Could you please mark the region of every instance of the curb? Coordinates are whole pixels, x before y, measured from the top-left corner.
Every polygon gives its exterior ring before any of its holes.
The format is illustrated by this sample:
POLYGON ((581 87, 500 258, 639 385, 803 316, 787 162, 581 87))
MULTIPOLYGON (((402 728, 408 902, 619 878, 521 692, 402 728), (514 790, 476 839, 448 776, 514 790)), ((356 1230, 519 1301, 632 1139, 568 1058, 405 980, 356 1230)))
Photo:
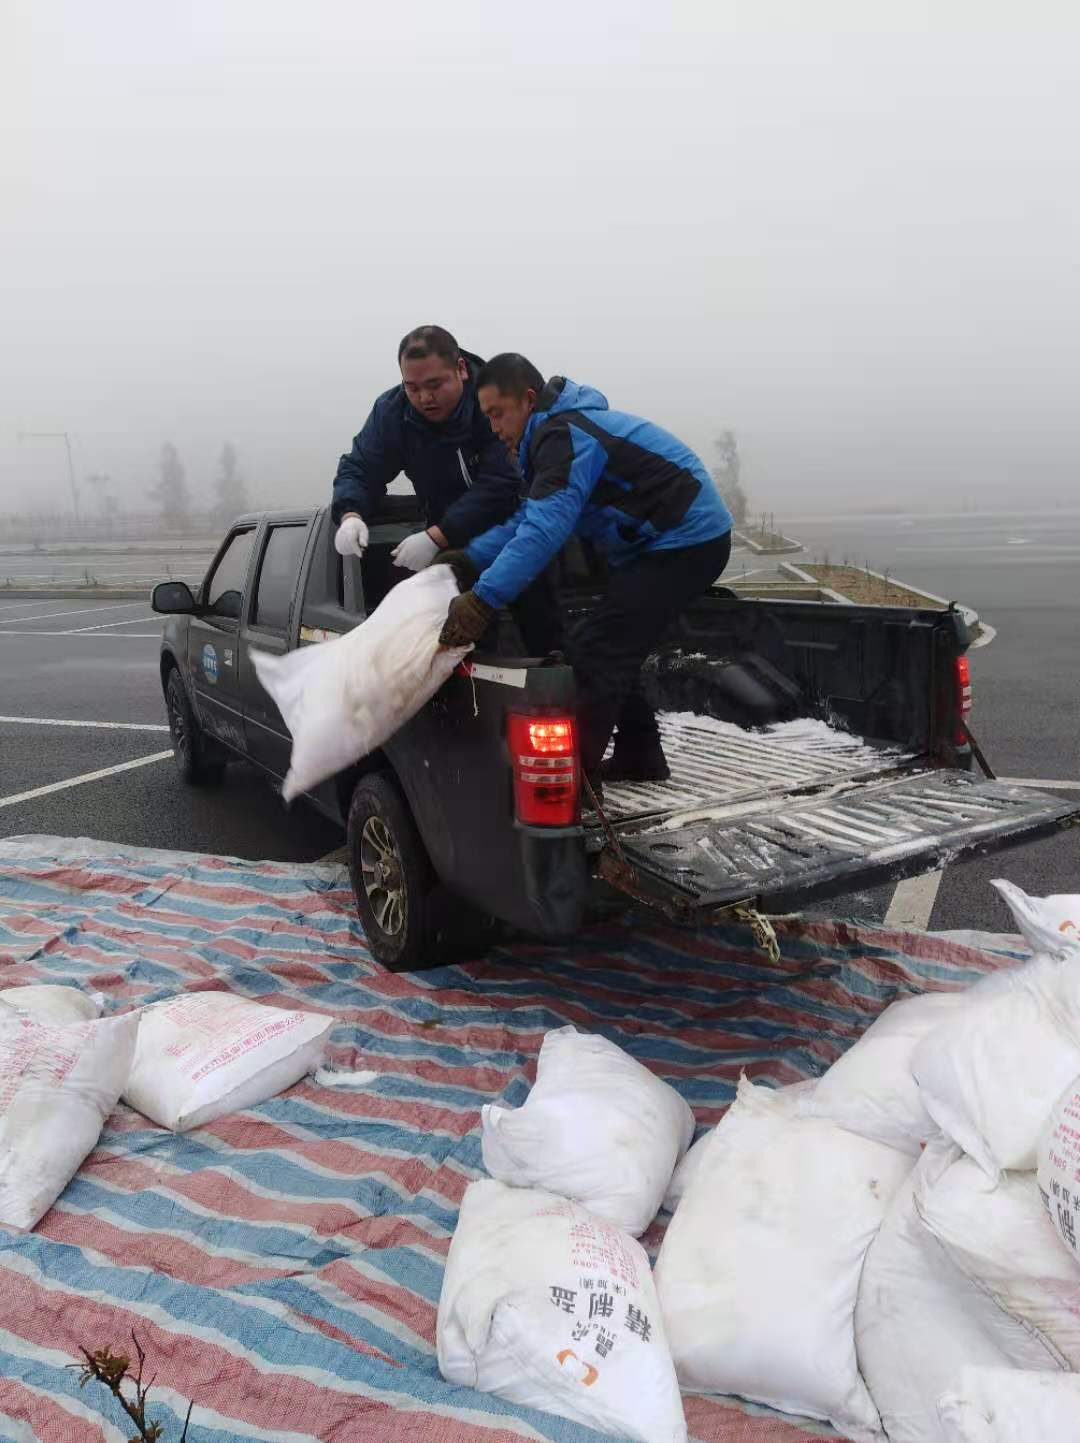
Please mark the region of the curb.
POLYGON ((740 543, 748 548, 756 555, 779 555, 800 552, 805 549, 803 544, 787 536, 780 537, 785 544, 777 547, 766 547, 754 541, 745 533, 733 527, 732 534, 740 543))
POLYGON ((31 600, 62 600, 79 599, 102 600, 145 600, 149 606, 151 588, 140 588, 136 590, 129 588, 110 589, 106 588, 54 589, 29 589, 0 587, 0 601, 7 599, 14 601, 31 600))

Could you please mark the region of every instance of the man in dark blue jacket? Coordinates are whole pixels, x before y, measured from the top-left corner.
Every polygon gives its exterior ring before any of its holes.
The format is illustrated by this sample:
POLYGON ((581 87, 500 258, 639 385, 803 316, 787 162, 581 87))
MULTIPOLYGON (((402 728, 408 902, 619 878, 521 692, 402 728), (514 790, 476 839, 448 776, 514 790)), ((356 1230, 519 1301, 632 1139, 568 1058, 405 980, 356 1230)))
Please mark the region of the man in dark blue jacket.
MULTIPOLYGON (((341 457, 334 485, 332 517, 338 527, 334 543, 340 555, 362 555, 368 543, 368 525, 392 480, 402 471, 411 481, 424 513, 427 528, 404 539, 392 553, 395 565, 414 572, 424 568, 446 547, 460 549, 476 536, 510 517, 520 503, 523 481, 504 443, 496 438, 476 401, 475 378, 481 358, 461 350, 453 336, 440 326, 417 327, 403 338, 397 354, 403 382, 379 396, 350 453, 341 457)), ((561 645, 561 626, 553 589, 547 576, 538 576, 534 585, 523 591, 513 611, 529 653, 543 656, 561 645)))
POLYGON ((511 353, 494 357, 476 376, 478 401, 498 437, 517 452, 529 495, 512 517, 467 544, 464 555, 478 579, 453 602, 440 640, 447 646, 477 641, 498 609, 514 601, 575 533, 592 543, 612 568, 606 595, 572 635, 568 647, 578 683, 581 763, 595 790, 601 780, 664 780, 669 774, 655 717, 640 687, 639 668, 676 619, 723 572, 730 555, 732 518, 702 460, 672 434, 641 418, 610 410, 604 395, 558 375, 545 384, 539 371, 523 356, 511 353), (601 773, 601 762, 617 720, 614 756, 601 773))

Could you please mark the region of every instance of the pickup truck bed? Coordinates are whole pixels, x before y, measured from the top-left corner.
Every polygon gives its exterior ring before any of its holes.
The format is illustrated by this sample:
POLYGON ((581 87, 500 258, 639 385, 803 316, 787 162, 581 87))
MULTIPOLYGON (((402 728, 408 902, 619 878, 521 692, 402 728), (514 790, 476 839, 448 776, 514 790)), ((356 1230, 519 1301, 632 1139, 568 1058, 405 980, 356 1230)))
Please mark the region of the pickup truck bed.
MULTIPOLYGON (((562 657, 526 658, 508 616, 488 653, 471 655, 434 698, 380 750, 313 790, 310 801, 347 830, 357 904, 374 954, 398 970, 438 961, 451 949, 460 923, 492 918, 544 938, 572 935, 597 897, 610 900, 612 888, 690 924, 740 904, 773 911, 934 868, 943 862, 1022 842, 1080 820, 1076 802, 971 776, 966 624, 958 612, 741 599, 719 585, 696 603, 643 670, 644 685, 662 720, 672 777, 663 784, 610 786, 599 816, 576 810, 575 677, 562 657), (568 749, 555 760, 546 754, 545 724, 561 720, 568 749), (553 766, 562 787, 534 785, 553 766)), ((227 758, 242 755, 278 779, 287 771, 291 743, 286 726, 256 677, 250 654, 322 644, 358 625, 401 577, 389 552, 417 523, 414 498, 397 497, 372 532, 363 561, 337 558, 326 510, 248 516, 235 522, 196 597, 175 582, 156 589, 154 605, 173 614, 163 633, 161 674, 181 770, 191 781, 218 777, 227 758)), ((559 561, 560 592, 571 622, 594 605, 604 581, 588 551, 578 546, 559 561)))
POLYGON ((664 745, 672 775, 668 782, 610 784, 605 788, 604 815, 621 828, 655 816, 705 806, 714 807, 787 792, 836 779, 838 774, 854 778, 914 759, 888 743, 872 744, 813 720, 782 723, 757 733, 695 713, 661 713, 659 718, 664 745))

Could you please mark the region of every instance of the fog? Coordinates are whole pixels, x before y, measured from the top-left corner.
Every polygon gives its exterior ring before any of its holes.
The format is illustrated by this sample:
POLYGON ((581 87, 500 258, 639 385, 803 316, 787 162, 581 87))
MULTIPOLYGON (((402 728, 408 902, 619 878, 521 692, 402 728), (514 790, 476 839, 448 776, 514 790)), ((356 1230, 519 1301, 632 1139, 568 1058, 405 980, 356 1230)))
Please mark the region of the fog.
POLYGON ((63 441, 17 437, 18 432, 70 432, 77 475, 107 473, 121 505, 148 509, 162 443, 178 447, 196 505, 208 504, 222 443, 233 441, 251 494, 270 504, 319 500, 376 394, 396 381, 396 341, 416 323, 438 321, 478 353, 522 349, 547 373, 565 372, 682 434, 711 462, 712 438, 725 426, 737 431, 750 503, 788 513, 891 504, 1059 505, 1079 495, 1080 219, 1075 152, 1080 119, 1075 7, 1013 0, 775 3, 770 0, 553 0, 529 7, 465 0, 386 5, 265 0, 6 0, 0 21, 0 104, 4 119, 0 277, 0 511, 70 505, 63 441))

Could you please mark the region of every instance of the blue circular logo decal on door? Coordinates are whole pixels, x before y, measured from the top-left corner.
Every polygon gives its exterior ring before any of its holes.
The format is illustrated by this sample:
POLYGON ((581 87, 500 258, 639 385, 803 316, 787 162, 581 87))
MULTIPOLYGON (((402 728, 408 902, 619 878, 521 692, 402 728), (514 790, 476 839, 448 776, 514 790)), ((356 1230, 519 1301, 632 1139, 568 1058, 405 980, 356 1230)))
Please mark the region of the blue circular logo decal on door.
POLYGON ((213 646, 208 643, 204 646, 202 653, 202 665, 207 681, 212 684, 216 684, 218 679, 218 661, 217 654, 213 646))

